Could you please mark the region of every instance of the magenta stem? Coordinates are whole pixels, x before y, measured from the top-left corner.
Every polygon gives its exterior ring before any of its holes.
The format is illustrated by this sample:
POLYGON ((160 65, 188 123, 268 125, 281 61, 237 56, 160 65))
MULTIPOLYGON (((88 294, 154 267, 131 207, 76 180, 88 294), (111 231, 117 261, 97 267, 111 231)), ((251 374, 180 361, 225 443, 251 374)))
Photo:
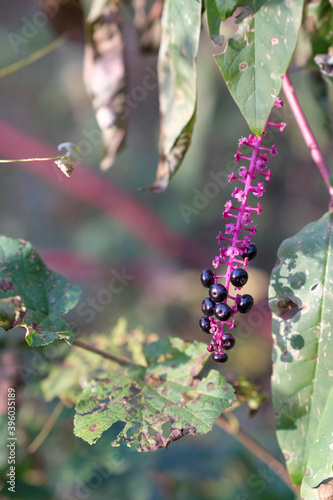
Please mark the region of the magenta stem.
MULTIPOLYGON (((263 136, 259 136, 256 141, 256 144, 253 148, 252 158, 246 158, 250 161, 250 165, 248 173, 245 184, 244 191, 246 194, 241 203, 239 210, 238 219, 236 225, 236 229, 232 241, 232 249, 236 248, 238 240, 242 227, 242 217, 244 214, 247 204, 248 193, 250 192, 251 183, 253 179, 253 174, 256 167, 256 162, 259 152, 263 136)), ((226 275, 225 286, 229 292, 230 277, 233 269, 232 264, 234 261, 233 255, 230 255, 228 263, 228 267, 226 275)))
POLYGON ((306 144, 310 151, 313 160, 318 168, 330 195, 330 202, 329 207, 333 208, 333 188, 330 182, 330 171, 322 154, 319 146, 315 138, 307 120, 302 110, 289 77, 286 73, 283 82, 283 87, 282 87, 296 120, 306 144))

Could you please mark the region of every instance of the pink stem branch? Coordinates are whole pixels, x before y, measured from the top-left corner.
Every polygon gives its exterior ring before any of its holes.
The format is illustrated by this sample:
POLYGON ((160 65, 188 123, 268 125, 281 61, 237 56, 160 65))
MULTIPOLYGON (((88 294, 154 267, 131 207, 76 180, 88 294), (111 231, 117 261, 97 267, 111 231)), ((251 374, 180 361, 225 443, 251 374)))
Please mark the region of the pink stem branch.
POLYGON ((313 160, 317 166, 327 188, 330 196, 330 201, 329 208, 333 208, 333 188, 330 182, 330 171, 322 154, 319 146, 307 121, 295 94, 293 87, 288 75, 286 74, 283 81, 283 90, 302 134, 306 144, 310 151, 313 160))

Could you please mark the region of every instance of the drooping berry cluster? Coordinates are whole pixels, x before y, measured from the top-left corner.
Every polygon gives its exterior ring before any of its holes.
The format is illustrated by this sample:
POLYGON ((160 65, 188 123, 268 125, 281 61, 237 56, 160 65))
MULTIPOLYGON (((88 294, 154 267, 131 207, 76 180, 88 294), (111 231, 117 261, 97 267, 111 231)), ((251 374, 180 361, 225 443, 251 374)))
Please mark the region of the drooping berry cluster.
MULTIPOLYGON (((254 303, 252 295, 236 293, 248 282, 248 274, 246 270, 249 261, 255 258, 257 253, 256 245, 250 240, 256 233, 256 226, 253 222, 253 214, 260 215, 263 206, 258 202, 255 207, 250 205, 256 200, 252 198, 260 198, 266 190, 263 180, 269 181, 271 173, 267 165, 270 160, 269 155, 273 157, 277 154, 276 145, 268 148, 262 146, 263 134, 258 137, 252 134, 247 138, 240 138, 239 147, 246 146, 252 150, 251 156, 245 156, 238 150, 235 156, 235 161, 245 163, 238 170, 238 175, 233 172, 229 177, 229 182, 236 181, 242 184, 235 188, 232 194, 233 200, 227 201, 221 218, 227 221, 224 234, 220 231, 217 238, 220 246, 219 255, 213 260, 212 265, 216 270, 221 264, 227 266, 225 274, 218 274, 210 269, 206 269, 202 272, 200 280, 203 286, 209 289, 208 297, 203 300, 201 307, 204 316, 200 319, 199 324, 202 331, 208 334, 213 334, 213 338, 206 350, 212 353, 212 359, 217 362, 224 363, 229 359, 226 351, 234 347, 235 339, 231 332, 235 325, 234 315, 238 312, 244 314, 250 311, 254 303), (235 292, 230 292, 230 284, 234 287, 235 292), (224 278, 224 284, 217 281, 224 278)), ((285 128, 285 123, 278 124, 267 121, 267 125, 278 126, 281 132, 285 128)), ((275 103, 276 108, 284 105, 279 97, 275 103)))

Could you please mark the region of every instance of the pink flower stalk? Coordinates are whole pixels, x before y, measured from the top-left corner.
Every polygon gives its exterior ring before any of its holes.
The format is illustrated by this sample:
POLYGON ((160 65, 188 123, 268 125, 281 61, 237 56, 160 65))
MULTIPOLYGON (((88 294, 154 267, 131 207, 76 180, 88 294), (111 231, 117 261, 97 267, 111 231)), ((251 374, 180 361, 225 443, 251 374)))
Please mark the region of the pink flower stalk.
MULTIPOLYGON (((245 145, 252 151, 249 156, 238 150, 235 156, 235 161, 242 163, 237 173, 233 172, 229 177, 229 182, 235 181, 241 184, 236 186, 232 194, 233 199, 226 202, 221 218, 226 221, 224 233, 220 232, 217 238, 220 246, 219 255, 214 258, 212 264, 216 271, 214 272, 209 269, 204 270, 201 276, 201 282, 209 291, 209 296, 202 303, 202 310, 205 316, 200 319, 200 327, 206 333, 212 334, 213 338, 206 350, 213 353, 212 360, 219 362, 225 362, 228 358, 226 351, 234 346, 235 340, 231 332, 235 325, 234 317, 238 312, 247 313, 253 306, 253 299, 250 295, 237 293, 244 286, 248 279, 248 275, 246 269, 248 262, 256 256, 257 250, 251 239, 256 233, 257 224, 254 224, 253 216, 260 216, 262 208, 260 202, 253 206, 255 200, 263 195, 265 191, 265 182, 270 180, 271 172, 268 168, 268 161, 278 153, 275 144, 269 148, 261 146, 267 125, 277 126, 281 132, 286 127, 284 123, 278 124, 267 121, 263 134, 257 137, 251 133, 248 138, 241 138, 238 145, 240 149, 245 145), (225 265, 227 271, 223 274, 219 274, 217 270, 220 265, 225 265), (224 279, 224 284, 217 282, 224 279)), ((284 105, 279 97, 273 106, 280 107, 284 105)))

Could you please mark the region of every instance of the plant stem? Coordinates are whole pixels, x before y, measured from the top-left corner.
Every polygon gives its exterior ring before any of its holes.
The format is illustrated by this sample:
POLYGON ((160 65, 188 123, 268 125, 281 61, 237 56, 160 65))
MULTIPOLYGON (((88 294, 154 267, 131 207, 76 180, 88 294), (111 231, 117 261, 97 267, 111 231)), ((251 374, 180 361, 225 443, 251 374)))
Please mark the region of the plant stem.
POLYGON ((34 62, 55 50, 63 44, 68 39, 67 35, 63 35, 58 38, 48 45, 38 50, 32 54, 23 59, 4 68, 0 70, 0 78, 2 78, 21 69, 22 68, 34 62))
POLYGON ((313 160, 317 166, 327 188, 330 196, 330 201, 329 208, 333 208, 333 188, 330 182, 330 171, 322 154, 319 146, 307 121, 296 96, 291 82, 287 73, 283 81, 283 87, 282 87, 296 120, 306 144, 310 151, 313 160))
POLYGON ((273 456, 254 441, 247 435, 238 429, 235 429, 224 417, 219 417, 215 420, 215 424, 222 428, 226 432, 231 435, 242 444, 249 450, 258 458, 273 470, 274 473, 279 476, 282 481, 297 495, 299 495, 299 487, 295 487, 292 482, 289 475, 287 470, 282 463, 273 456))
MULTIPOLYGON (((18 162, 17 167, 22 167, 24 170, 51 184, 61 191, 62 196, 69 195, 73 206, 78 200, 86 205, 103 212, 105 216, 110 218, 124 230, 129 232, 133 238, 143 242, 146 248, 150 248, 195 268, 201 268, 203 262, 211 261, 211 254, 205 245, 192 238, 176 232, 174 228, 169 227, 154 211, 149 209, 140 201, 111 182, 105 177, 89 168, 82 162, 70 182, 64 182, 63 175, 53 163, 49 168, 44 168, 41 162, 31 162, 23 164, 18 162)), ((20 152, 28 157, 32 157, 38 151, 39 156, 48 157, 56 156, 58 152, 52 147, 30 134, 10 125, 6 121, 0 120, 0 154, 11 159, 20 152)))
POLYGON ((36 437, 30 444, 27 449, 28 453, 35 453, 42 444, 49 434, 55 424, 61 413, 64 407, 63 402, 59 401, 51 414, 46 421, 46 422, 40 432, 36 437))
POLYGON ((23 162, 42 161, 51 160, 55 160, 63 158, 64 155, 60 155, 62 156, 51 157, 43 158, 36 158, 18 159, 0 159, 0 163, 4 163, 23 162))
POLYGON ((116 362, 121 365, 126 366, 134 366, 139 367, 143 365, 141 365, 135 364, 135 363, 126 358, 120 357, 116 355, 108 353, 97 348, 91 345, 81 341, 77 339, 74 339, 73 344, 74 345, 99 355, 105 358, 116 362))

